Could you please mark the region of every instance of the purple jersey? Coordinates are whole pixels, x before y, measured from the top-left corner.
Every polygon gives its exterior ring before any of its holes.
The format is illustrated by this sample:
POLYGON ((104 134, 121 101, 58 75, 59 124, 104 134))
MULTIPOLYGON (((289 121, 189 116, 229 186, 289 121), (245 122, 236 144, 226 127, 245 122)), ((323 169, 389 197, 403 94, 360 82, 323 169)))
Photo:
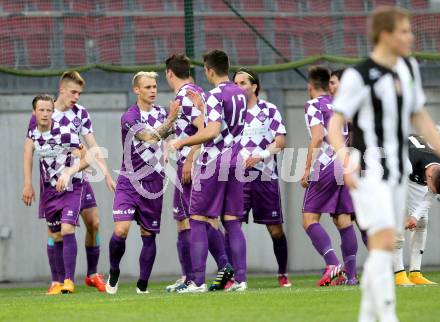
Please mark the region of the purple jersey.
MULTIPOLYGON (((178 118, 175 124, 175 133, 177 139, 182 139, 193 135, 197 132, 197 128, 193 124, 194 121, 201 113, 193 104, 186 95, 188 89, 198 93, 203 97, 205 96, 203 89, 196 85, 191 83, 182 86, 179 90, 177 94, 175 99, 180 101, 180 105, 181 107, 178 118)), ((177 152, 177 161, 178 165, 183 165, 188 155, 191 150, 191 147, 185 146, 183 149, 177 152)))
MULTIPOLYGON (((65 168, 73 166, 74 158, 72 151, 80 147, 80 141, 76 132, 70 126, 63 126, 56 122, 52 122, 51 130, 46 132, 40 132, 36 126, 33 130, 29 130, 28 136, 33 142, 35 150, 40 161, 40 178, 44 184, 48 183, 54 188, 58 179, 65 168)), ((78 172, 73 177, 73 182, 77 181, 81 182, 83 178, 82 172, 78 172)))
MULTIPOLYGON (((251 155, 257 155, 268 147, 274 141, 276 136, 286 134, 286 129, 279 111, 275 105, 261 99, 258 99, 257 104, 251 108, 247 109, 247 112, 245 120, 245 126, 242 137, 241 142, 242 147, 241 154, 245 159, 251 155)), ((253 167, 263 172, 273 179, 277 179, 276 164, 276 160, 275 156, 272 156, 259 163, 253 167)))
POLYGON ((217 137, 204 143, 202 147, 201 154, 199 158, 199 163, 205 165, 220 158, 225 153, 230 151, 230 161, 232 166, 236 165, 238 155, 241 147, 240 142, 244 126, 244 122, 246 114, 246 97, 245 92, 231 81, 221 83, 209 92, 207 96, 205 112, 205 124, 212 122, 221 122, 221 132, 217 137))
MULTIPOLYGON (((84 107, 76 103, 73 107, 63 112, 55 108, 52 117, 53 120, 58 123, 62 126, 69 126, 79 135, 85 135, 93 132, 93 128, 91 119, 89 114, 85 107, 84 107)), ((35 116, 32 116, 29 123, 28 130, 33 130, 36 126, 36 121, 35 116)))
MULTIPOLYGON (((155 179, 159 176, 163 176, 164 165, 163 144, 162 140, 155 144, 151 144, 138 140, 135 135, 145 129, 150 130, 156 129, 163 124, 167 116, 166 110, 161 107, 153 105, 150 111, 141 111, 136 103, 128 109, 121 117, 121 130, 123 149, 123 158, 121 171, 129 176, 136 174, 136 180, 141 181, 150 181, 155 179)), ((118 180, 123 180, 128 183, 128 179, 121 175, 118 180)))
MULTIPOLYGON (((315 162, 319 162, 321 168, 325 167, 332 162, 333 162, 336 157, 334 150, 328 142, 328 128, 331 117, 333 113, 332 106, 332 97, 329 95, 323 95, 313 99, 309 100, 305 106, 305 119, 306 125, 311 137, 311 128, 316 125, 321 124, 324 129, 324 138, 320 148, 320 152, 315 162)), ((348 136, 348 128, 346 123, 343 130, 343 136, 347 142, 348 136)), ((311 169, 315 169, 314 164, 311 169)))

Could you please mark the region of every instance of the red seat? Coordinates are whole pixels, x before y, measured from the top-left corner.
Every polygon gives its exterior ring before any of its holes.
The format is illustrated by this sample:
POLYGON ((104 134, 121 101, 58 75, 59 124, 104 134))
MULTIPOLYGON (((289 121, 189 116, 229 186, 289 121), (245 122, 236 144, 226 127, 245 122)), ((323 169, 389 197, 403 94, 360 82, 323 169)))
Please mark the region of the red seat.
POLYGON ((121 57, 121 39, 123 35, 124 29, 124 17, 101 17, 100 18, 94 19, 92 27, 93 27, 94 33, 93 32, 95 42, 98 49, 99 54, 99 62, 105 64, 119 64, 121 57))
POLYGON ((10 13, 15 13, 22 12, 25 10, 25 6, 23 1, 7 0, 2 0, 4 1, 0 1, 0 4, 3 9, 3 11, 10 13))
POLYGON ((96 6, 94 1, 86 0, 64 0, 64 2, 66 10, 70 11, 83 12, 88 13, 92 12, 96 10, 96 6))
POLYGON ((86 42, 90 36, 91 28, 90 29, 91 22, 93 18, 79 17, 67 17, 63 19, 64 35, 64 56, 65 64, 68 66, 82 65, 86 64, 86 42))
POLYGON ((154 11, 163 11, 164 9, 163 1, 161 0, 138 0, 137 3, 137 5, 139 9, 147 12, 154 11))
POLYGON ((6 37, 2 35, 0 37, 0 42, 2 45, 0 48, 0 65, 3 66, 14 67, 15 61, 14 40, 10 37, 6 37))

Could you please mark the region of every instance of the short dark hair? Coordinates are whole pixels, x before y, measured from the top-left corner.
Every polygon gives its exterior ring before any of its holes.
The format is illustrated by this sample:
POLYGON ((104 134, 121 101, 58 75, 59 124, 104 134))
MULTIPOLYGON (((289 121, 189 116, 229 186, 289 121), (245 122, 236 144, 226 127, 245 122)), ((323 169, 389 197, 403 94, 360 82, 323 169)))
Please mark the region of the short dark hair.
POLYGON ((321 66, 313 66, 309 69, 308 78, 308 82, 316 89, 321 89, 327 91, 329 87, 330 74, 329 70, 325 67, 321 66))
POLYGON ((32 104, 33 110, 35 110, 39 101, 47 101, 51 102, 51 103, 54 109, 54 101, 53 97, 47 94, 40 94, 36 96, 35 96, 33 100, 32 99, 32 104))
POLYGON ((257 85, 255 93, 256 96, 258 96, 260 89, 260 81, 257 74, 253 71, 249 69, 242 67, 236 72, 235 72, 232 79, 235 81, 235 77, 239 74, 245 74, 248 78, 251 84, 253 85, 253 84, 257 85))
POLYGON ((165 64, 166 66, 166 70, 170 70, 180 79, 186 79, 190 77, 191 62, 190 60, 186 55, 182 54, 173 54, 166 60, 165 64))
POLYGON ((440 193, 440 167, 436 167, 432 173, 432 181, 434 186, 436 190, 435 193, 438 194, 440 193))
POLYGON ((330 77, 336 76, 335 77, 339 80, 341 80, 342 75, 345 70, 346 69, 339 69, 332 71, 330 77))
POLYGON ((207 53, 203 56, 203 60, 205 64, 209 69, 213 69, 218 76, 224 76, 228 75, 229 69, 229 58, 227 54, 223 51, 215 49, 207 53))

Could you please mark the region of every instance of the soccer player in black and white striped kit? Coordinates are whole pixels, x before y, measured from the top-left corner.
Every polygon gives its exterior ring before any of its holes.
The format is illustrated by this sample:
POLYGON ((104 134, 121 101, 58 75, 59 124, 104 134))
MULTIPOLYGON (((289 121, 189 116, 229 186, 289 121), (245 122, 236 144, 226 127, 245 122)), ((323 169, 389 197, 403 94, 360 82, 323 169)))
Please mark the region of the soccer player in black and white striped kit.
POLYGON ((369 18, 369 35, 374 47, 370 57, 344 72, 339 89, 334 100, 334 115, 329 126, 329 138, 339 157, 346 167, 344 175, 345 184, 350 188, 359 225, 368 232, 369 255, 365 263, 361 284, 362 296, 359 321, 364 322, 394 322, 398 321, 395 308, 395 294, 392 261, 392 254, 396 231, 403 230, 408 175, 410 171, 408 164, 408 146, 407 139, 411 126, 431 144, 436 151, 440 151, 440 137, 430 117, 424 108, 425 98, 422 88, 418 64, 413 58, 408 58, 414 38, 411 29, 409 12, 396 7, 384 6, 376 9, 369 18), (352 154, 349 155, 341 135, 341 127, 347 119, 351 119, 353 126, 353 145, 360 153, 360 169, 352 154))

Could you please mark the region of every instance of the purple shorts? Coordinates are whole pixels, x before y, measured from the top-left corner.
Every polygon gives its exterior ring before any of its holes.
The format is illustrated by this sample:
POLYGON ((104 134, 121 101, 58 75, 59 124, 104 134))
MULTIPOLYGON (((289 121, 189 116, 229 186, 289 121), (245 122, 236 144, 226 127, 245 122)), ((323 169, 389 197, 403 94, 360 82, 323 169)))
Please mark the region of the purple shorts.
POLYGON ((224 215, 236 216, 241 218, 243 214, 243 183, 236 178, 235 167, 226 168, 220 169, 220 159, 216 162, 212 162, 206 166, 197 166, 193 180, 190 202, 190 214, 214 218, 224 215))
MULTIPOLYGON (((180 221, 185 220, 183 219, 189 218, 189 206, 191 194, 191 183, 189 184, 181 184, 182 191, 176 186, 174 191, 173 204, 173 215, 175 220, 180 221)), ((182 179, 182 166, 179 165, 177 168, 177 178, 181 183, 182 179)))
POLYGON ((250 210, 252 210, 253 219, 255 223, 268 225, 283 224, 283 219, 281 207, 281 201, 279 189, 278 179, 261 180, 261 173, 254 181, 245 183, 243 191, 244 193, 244 216, 243 221, 248 223, 250 210))
POLYGON ((86 209, 97 207, 97 205, 94 193, 91 185, 88 181, 84 180, 83 183, 84 186, 82 199, 81 206, 81 210, 86 209))
POLYGON ((310 181, 308 187, 305 191, 303 207, 303 213, 328 213, 332 215, 337 214, 350 214, 354 213, 354 209, 351 197, 350 198, 349 189, 344 185, 339 184, 336 180, 334 162, 325 168, 320 170, 318 181, 310 181))
POLYGON ((41 199, 43 203, 42 209, 44 217, 51 232, 53 233, 61 231, 61 223, 70 224, 76 226, 78 223, 81 205, 81 199, 83 188, 83 183, 73 183, 73 190, 69 191, 58 192, 52 187, 45 188, 41 199))
POLYGON ((116 188, 113 205, 113 216, 114 222, 123 221, 130 221, 134 220, 144 229, 151 232, 158 233, 160 232, 160 228, 163 196, 163 178, 159 177, 160 178, 150 181, 141 182, 143 189, 149 193, 157 195, 155 196, 141 195, 131 184, 126 178, 121 179, 120 175, 116 188))

